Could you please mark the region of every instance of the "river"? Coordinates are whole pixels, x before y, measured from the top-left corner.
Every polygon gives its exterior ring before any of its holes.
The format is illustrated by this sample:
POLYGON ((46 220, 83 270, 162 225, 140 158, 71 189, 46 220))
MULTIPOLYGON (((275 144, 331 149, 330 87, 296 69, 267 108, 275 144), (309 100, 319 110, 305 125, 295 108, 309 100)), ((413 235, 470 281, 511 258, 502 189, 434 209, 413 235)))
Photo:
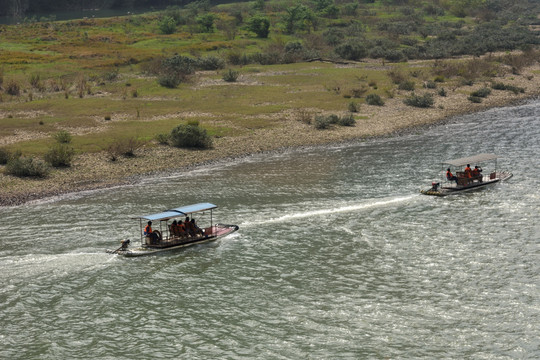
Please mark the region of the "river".
POLYGON ((445 123, 400 135, 345 144, 260 155, 214 165, 131 186, 70 196, 1 210, 0 271, 0 359, 240 359, 398 359, 409 358, 540 359, 540 184, 540 100, 520 105, 495 109, 453 119, 445 123), (120 238, 138 239, 138 223, 130 218, 196 202, 215 202, 214 222, 239 224, 241 230, 218 241, 162 255, 128 259, 106 254, 104 250, 118 247, 120 238), (484 152, 499 154, 498 168, 511 170, 515 177, 490 189, 442 198, 423 196, 418 193, 441 174, 441 161, 484 152))

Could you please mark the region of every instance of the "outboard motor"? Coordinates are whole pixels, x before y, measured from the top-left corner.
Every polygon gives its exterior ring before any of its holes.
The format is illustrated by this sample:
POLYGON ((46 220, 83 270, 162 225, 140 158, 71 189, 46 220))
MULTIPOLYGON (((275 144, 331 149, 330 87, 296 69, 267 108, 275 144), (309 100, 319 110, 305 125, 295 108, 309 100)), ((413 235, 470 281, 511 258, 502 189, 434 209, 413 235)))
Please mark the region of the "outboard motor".
POLYGON ((432 182, 432 186, 431 190, 434 191, 438 191, 438 189, 440 185, 440 183, 438 182, 432 182))

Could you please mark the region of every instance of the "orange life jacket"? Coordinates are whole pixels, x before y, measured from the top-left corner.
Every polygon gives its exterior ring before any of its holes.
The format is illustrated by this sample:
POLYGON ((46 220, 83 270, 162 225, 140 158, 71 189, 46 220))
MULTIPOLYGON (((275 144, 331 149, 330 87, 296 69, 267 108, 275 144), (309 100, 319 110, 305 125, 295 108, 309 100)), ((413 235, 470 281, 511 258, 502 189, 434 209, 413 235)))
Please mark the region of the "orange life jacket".
POLYGON ((470 178, 471 176, 471 169, 470 167, 466 167, 464 170, 466 176, 470 178))
POLYGON ((449 171, 447 171, 446 175, 447 179, 451 179, 453 176, 453 174, 449 171))
POLYGON ((150 225, 147 225, 144 230, 144 234, 147 235, 151 234, 152 233, 152 229, 150 225))

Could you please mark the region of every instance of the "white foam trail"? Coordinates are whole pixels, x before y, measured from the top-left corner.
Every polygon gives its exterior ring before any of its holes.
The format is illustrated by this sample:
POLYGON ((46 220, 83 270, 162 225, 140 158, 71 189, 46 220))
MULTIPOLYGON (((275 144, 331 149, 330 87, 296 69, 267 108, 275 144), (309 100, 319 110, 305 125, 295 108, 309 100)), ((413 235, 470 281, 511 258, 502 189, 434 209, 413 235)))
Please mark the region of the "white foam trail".
POLYGON ((418 194, 401 197, 396 197, 385 200, 373 201, 367 203, 363 203, 351 205, 332 208, 327 208, 319 210, 288 214, 275 218, 266 219, 262 221, 249 222, 239 225, 242 227, 288 221, 293 221, 296 219, 314 217, 324 215, 359 211, 377 207, 381 207, 397 203, 406 201, 418 196, 418 194))

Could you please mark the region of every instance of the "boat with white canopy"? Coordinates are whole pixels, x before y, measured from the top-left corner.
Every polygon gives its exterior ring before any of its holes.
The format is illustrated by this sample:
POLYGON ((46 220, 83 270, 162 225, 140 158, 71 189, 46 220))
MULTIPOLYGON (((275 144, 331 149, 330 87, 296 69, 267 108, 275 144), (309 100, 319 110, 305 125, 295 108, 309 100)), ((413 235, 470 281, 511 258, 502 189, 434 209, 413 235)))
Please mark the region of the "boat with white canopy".
POLYGON ((497 162, 498 156, 490 153, 483 153, 477 155, 451 160, 447 160, 442 163, 441 181, 433 181, 430 189, 425 190, 421 190, 421 194, 436 196, 444 196, 469 191, 481 189, 505 180, 510 178, 514 175, 507 171, 502 171, 497 169, 497 162), (489 171, 485 171, 482 167, 486 167, 489 171), (474 169, 470 167, 473 164, 474 169))
POLYGON ((213 211, 217 206, 210 203, 198 203, 168 210, 158 213, 135 217, 134 219, 139 221, 140 233, 140 246, 134 248, 130 248, 131 240, 127 239, 121 241, 121 246, 115 250, 107 250, 108 253, 131 257, 153 254, 160 252, 169 251, 197 244, 207 243, 213 241, 237 231, 239 227, 236 225, 213 224, 213 211), (193 218, 194 215, 198 216, 209 215, 209 226, 200 228, 193 218))

